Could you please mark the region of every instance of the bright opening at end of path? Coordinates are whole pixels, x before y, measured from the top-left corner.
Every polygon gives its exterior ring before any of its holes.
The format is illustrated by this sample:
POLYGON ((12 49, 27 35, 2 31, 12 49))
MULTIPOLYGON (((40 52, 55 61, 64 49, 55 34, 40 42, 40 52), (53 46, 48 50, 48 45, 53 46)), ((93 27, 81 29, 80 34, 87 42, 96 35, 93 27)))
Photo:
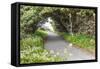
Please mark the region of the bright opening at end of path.
POLYGON ((50 31, 54 32, 54 30, 51 24, 52 21, 50 17, 48 17, 47 22, 44 23, 42 27, 43 27, 50 30, 50 31))

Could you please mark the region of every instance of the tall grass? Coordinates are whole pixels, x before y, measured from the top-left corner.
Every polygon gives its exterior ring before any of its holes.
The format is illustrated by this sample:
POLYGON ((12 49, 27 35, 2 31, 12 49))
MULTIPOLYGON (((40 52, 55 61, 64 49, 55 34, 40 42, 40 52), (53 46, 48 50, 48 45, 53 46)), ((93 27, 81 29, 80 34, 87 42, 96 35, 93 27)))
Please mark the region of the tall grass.
POLYGON ((85 35, 81 34, 75 34, 71 35, 67 33, 62 33, 62 35, 66 41, 68 41, 75 45, 81 47, 79 48, 83 48, 93 53, 95 52, 95 38, 85 35))
POLYGON ((21 50, 25 50, 33 47, 43 47, 43 39, 41 37, 37 36, 33 36, 33 37, 23 39, 20 41, 21 47, 20 48, 21 50))

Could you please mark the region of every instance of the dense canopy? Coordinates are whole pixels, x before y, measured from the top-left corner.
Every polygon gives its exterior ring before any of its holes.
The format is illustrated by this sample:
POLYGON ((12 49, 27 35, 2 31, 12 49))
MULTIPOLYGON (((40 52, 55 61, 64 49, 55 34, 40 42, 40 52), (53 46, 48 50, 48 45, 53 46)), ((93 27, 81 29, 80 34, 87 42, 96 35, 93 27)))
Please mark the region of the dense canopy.
POLYGON ((20 11, 21 19, 20 18, 21 29, 21 38, 23 38, 22 36, 23 34, 25 38, 26 37, 25 34, 31 33, 36 32, 34 31, 38 28, 39 22, 40 24, 40 25, 46 21, 49 16, 53 21, 55 28, 55 30, 62 32, 75 33, 82 33, 90 35, 94 35, 95 33, 95 10, 93 9, 85 9, 73 8, 69 8, 53 7, 49 7, 33 6, 27 6, 21 5, 20 9, 21 13, 20 11))

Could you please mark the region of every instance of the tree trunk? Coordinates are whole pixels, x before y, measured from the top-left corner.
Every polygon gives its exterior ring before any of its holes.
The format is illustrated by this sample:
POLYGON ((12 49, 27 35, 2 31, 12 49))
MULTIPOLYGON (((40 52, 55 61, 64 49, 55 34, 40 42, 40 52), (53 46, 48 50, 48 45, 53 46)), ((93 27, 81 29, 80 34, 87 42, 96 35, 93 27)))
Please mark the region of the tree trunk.
POLYGON ((69 21, 70 23, 69 27, 70 25, 69 29, 69 33, 72 35, 73 35, 72 28, 72 16, 73 15, 69 14, 69 21))

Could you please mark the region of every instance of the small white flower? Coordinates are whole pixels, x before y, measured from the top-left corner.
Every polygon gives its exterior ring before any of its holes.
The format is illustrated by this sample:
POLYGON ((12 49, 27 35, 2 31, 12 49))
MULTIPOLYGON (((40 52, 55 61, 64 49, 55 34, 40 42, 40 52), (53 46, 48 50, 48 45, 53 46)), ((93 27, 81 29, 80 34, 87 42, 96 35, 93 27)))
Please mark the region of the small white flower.
POLYGON ((52 50, 49 51, 51 52, 49 53, 54 54, 54 51, 52 50))
POLYGON ((57 55, 54 55, 55 58, 57 55))
POLYGON ((58 53, 57 51, 57 55, 60 55, 59 51, 58 53))
POLYGON ((72 43, 70 43, 69 46, 72 47, 72 43))
POLYGON ((72 56, 71 52, 69 55, 70 56, 72 56))

